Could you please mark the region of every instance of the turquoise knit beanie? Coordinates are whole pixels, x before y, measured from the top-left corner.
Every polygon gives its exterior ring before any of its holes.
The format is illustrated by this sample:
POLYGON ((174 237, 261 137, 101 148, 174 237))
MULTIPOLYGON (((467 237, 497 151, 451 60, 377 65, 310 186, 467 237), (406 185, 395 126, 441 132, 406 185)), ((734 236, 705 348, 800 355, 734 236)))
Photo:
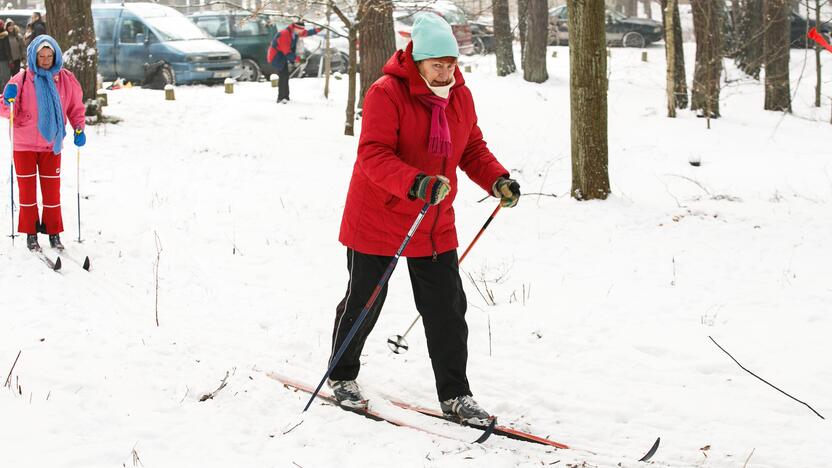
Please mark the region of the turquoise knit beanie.
POLYGON ((413 43, 412 56, 414 61, 419 61, 431 58, 450 57, 459 57, 459 52, 458 45, 450 25, 441 17, 437 14, 426 12, 417 15, 412 28, 411 39, 413 43))

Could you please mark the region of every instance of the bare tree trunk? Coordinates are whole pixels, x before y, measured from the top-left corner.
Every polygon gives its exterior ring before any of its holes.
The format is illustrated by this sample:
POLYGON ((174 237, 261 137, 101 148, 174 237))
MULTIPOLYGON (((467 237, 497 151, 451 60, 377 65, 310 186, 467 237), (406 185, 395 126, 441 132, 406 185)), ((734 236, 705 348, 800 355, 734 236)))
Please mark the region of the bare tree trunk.
MULTIPOLYGON (((815 107, 821 107, 822 78, 821 75, 822 66, 821 68, 821 47, 819 44, 815 44, 816 76, 815 101, 815 107)), ((816 24, 818 25, 822 24, 820 20, 820 12, 821 4, 820 0, 815 0, 815 16, 816 24)), ((808 0, 807 1, 807 10, 808 8, 808 0)))
POLYGON ((664 25, 665 37, 667 81, 666 86, 668 118, 676 118, 676 101, 675 97, 676 91, 675 87, 676 83, 675 75, 676 61, 676 53, 674 27, 674 12, 677 8, 677 4, 676 0, 666 0, 663 2, 664 12, 664 25))
POLYGON ((529 20, 528 39, 523 58, 523 63, 524 79, 531 82, 540 83, 545 82, 548 78, 546 59, 546 55, 548 38, 548 5, 547 0, 528 0, 529 12, 528 16, 529 20))
POLYGON ((392 15, 393 7, 391 0, 360 0, 358 8, 361 21, 358 28, 361 44, 360 51, 360 75, 361 87, 359 107, 363 107, 363 99, 368 89, 382 74, 382 67, 394 52, 396 48, 392 15))
POLYGON ((492 0, 492 10, 494 27, 496 63, 497 73, 498 76, 506 76, 516 71, 516 67, 513 55, 513 40, 510 22, 508 0, 492 0))
POLYGON ((686 81, 686 71, 684 55, 684 45, 682 36, 681 21, 678 5, 678 1, 674 1, 675 6, 671 8, 668 5, 670 0, 661 0, 663 11, 662 20, 664 24, 665 38, 666 49, 672 40, 674 49, 673 58, 675 64, 673 73, 675 94, 674 99, 675 105, 677 109, 685 109, 688 105, 688 91, 686 81), (667 35, 671 30, 667 28, 667 19, 672 17, 672 39, 668 39, 667 35), (670 8, 671 17, 664 12, 670 8))
POLYGON ((711 118, 719 118, 719 98, 722 55, 721 50, 721 39, 720 5, 719 0, 691 0, 697 48, 691 106, 691 110, 701 110, 700 116, 711 118))
POLYGON ((93 24, 91 8, 91 0, 46 0, 45 4, 48 21, 49 34, 53 36, 63 50, 64 66, 75 75, 81 85, 84 101, 95 99, 97 88, 97 47, 93 24))
POLYGON ((361 21, 360 16, 351 21, 338 7, 333 0, 329 0, 329 5, 337 16, 341 19, 348 31, 349 56, 348 77, 348 93, 346 110, 345 135, 354 136, 356 94, 357 50, 356 45, 357 41, 358 27, 361 21))
POLYGON ((789 5, 787 0, 765 0, 765 10, 764 15, 766 28, 764 38, 765 96, 764 110, 770 110, 791 112, 791 104, 789 74, 789 57, 790 53, 789 30, 790 26, 789 19, 789 5))
POLYGON ((327 29, 325 35, 325 41, 324 70, 325 76, 324 97, 328 99, 329 93, 331 74, 331 56, 332 56, 330 48, 331 44, 331 33, 330 29, 332 11, 331 6, 327 3, 326 16, 326 23, 327 29))
POLYGON ((742 71, 755 79, 759 79, 763 53, 763 37, 764 33, 763 22, 763 0, 744 0, 739 9, 738 31, 736 44, 737 48, 734 55, 734 59, 737 65, 742 71))
MULTIPOLYGON (((518 29, 521 47, 521 68, 526 69, 525 60, 525 52, 528 18, 528 12, 529 0, 518 0, 518 29)), ((548 19, 548 12, 547 17, 548 19)))
POLYGON ((605 11, 604 3, 596 0, 567 0, 570 50, 570 97, 571 119, 572 197, 579 200, 606 199, 610 192, 608 169, 607 112, 607 95, 605 11))

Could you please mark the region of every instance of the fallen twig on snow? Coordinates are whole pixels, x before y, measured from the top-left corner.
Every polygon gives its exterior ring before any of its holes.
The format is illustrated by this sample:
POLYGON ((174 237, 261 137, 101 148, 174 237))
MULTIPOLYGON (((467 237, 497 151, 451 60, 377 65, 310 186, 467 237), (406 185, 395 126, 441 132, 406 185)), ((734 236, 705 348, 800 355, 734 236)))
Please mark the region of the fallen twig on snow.
POLYGON ((202 395, 198 401, 203 402, 209 399, 213 399, 215 395, 227 385, 227 380, 229 376, 229 372, 227 371, 225 376, 222 380, 218 388, 214 391, 210 393, 202 395))
POLYGON ((159 269, 160 257, 162 250, 161 240, 156 232, 154 231, 155 240, 157 252, 157 256, 155 266, 155 312, 156 326, 159 327, 158 301, 159 295, 159 269))
POLYGON ((747 458, 743 466, 743 468, 746 468, 750 459, 753 454, 755 450, 754 447, 751 452, 747 458))
POLYGON ((741 364, 729 353, 721 346, 711 337, 709 336, 712 342, 724 352, 740 367, 744 370, 765 383, 775 389, 792 399, 806 406, 813 412, 822 419, 826 419, 808 404, 790 395, 764 379, 760 377, 746 368, 741 364))
POLYGON ((15 360, 9 372, 6 380, 4 384, 4 387, 9 387, 10 385, 12 372, 15 367, 20 355, 21 355, 22 350, 19 350, 19 351, 15 360))

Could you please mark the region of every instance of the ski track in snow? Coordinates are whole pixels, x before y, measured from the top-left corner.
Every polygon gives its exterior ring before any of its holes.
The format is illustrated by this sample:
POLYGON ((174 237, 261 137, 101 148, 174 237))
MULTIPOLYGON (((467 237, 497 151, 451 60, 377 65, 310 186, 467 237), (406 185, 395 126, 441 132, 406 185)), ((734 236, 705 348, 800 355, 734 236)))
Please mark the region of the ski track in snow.
MULTIPOLYGON (((830 244, 832 185, 830 100, 813 109, 814 56, 792 50, 792 93, 806 57, 809 61, 794 100, 795 117, 762 111, 763 85, 745 78, 726 60, 729 83, 722 91, 722 117, 709 129, 688 110, 674 120, 664 117, 664 49, 652 45, 647 63, 640 62, 640 50, 611 50, 608 135, 613 195, 605 203, 570 200, 568 49, 549 59, 550 80, 540 86, 523 82, 521 74, 496 79, 492 56, 466 59, 475 69, 466 75, 488 145, 528 192, 554 193, 557 197, 526 195, 515 209, 501 211, 462 266, 469 305, 469 377, 477 401, 507 423, 580 449, 559 451, 493 437, 482 447, 370 421, 316 402, 296 429, 284 436, 280 429, 297 418, 307 399, 262 374, 274 370, 317 382, 327 363, 334 309, 346 286, 344 249, 336 239, 358 138, 342 136, 347 79, 333 81, 330 101, 322 98, 323 80, 292 80, 292 103, 276 105, 268 83, 240 84, 231 96, 220 86, 177 87, 177 102, 163 101, 163 93, 136 88, 110 91, 108 113, 125 121, 87 129, 89 145, 81 149, 83 244, 76 244, 75 149, 68 140, 63 162, 64 241, 79 257, 92 256, 91 274, 66 261, 61 274, 52 273, 25 250, 25 239, 0 241, 0 375, 4 380, 20 350, 9 388, 0 390, 0 450, 6 467, 133 467, 134 453, 145 467, 366 467, 526 467, 587 462, 587 466, 634 466, 658 435, 663 439, 652 465, 679 467, 741 467, 753 467, 825 466, 828 458, 829 423, 741 370, 707 338, 711 335, 746 367, 830 417, 832 412, 830 244), (160 241, 158 311, 160 326, 155 325, 157 234, 160 241), (215 390, 228 372, 227 386, 202 403, 200 397, 215 390), (497 305, 487 305, 478 291, 492 294, 497 305), (702 167, 689 166, 690 157, 701 157, 702 167)), ((384 344, 389 335, 402 333, 416 315, 407 276, 400 267, 393 275, 385 310, 367 342, 360 382, 370 394, 383 392, 423 406, 436 406, 434 383, 420 324, 409 334, 410 352, 393 356, 384 344)), ((455 208, 461 249, 467 246, 495 205, 463 176, 455 208)), ((9 205, 2 203, 0 227, 9 232, 9 205)), ((693 44, 686 44, 688 84, 693 70, 693 44)), ((832 55, 824 54, 825 87, 829 87, 832 55)), ((2 135, 0 161, 8 163, 8 139, 2 135)))

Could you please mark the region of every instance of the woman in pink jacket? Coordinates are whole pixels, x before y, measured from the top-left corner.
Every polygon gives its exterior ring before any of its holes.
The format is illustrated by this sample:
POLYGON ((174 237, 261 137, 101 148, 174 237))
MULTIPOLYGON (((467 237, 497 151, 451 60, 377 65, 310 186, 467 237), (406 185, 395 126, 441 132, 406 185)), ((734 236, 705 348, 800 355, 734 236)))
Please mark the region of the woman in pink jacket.
POLYGON ((51 36, 42 35, 35 38, 27 48, 28 69, 21 71, 11 79, 4 89, 0 116, 9 118, 12 104, 14 109, 14 162, 18 181, 20 206, 18 232, 27 233, 27 247, 31 250, 40 250, 36 232, 48 233, 51 248, 63 250, 59 235, 63 230, 60 197, 60 176, 61 154, 67 118, 74 129, 74 144, 79 147, 85 145, 85 108, 82 101, 82 90, 78 81, 70 71, 63 69, 62 53, 57 43, 51 36), (36 192, 38 180, 40 184, 43 206, 41 219, 38 211, 36 192))

